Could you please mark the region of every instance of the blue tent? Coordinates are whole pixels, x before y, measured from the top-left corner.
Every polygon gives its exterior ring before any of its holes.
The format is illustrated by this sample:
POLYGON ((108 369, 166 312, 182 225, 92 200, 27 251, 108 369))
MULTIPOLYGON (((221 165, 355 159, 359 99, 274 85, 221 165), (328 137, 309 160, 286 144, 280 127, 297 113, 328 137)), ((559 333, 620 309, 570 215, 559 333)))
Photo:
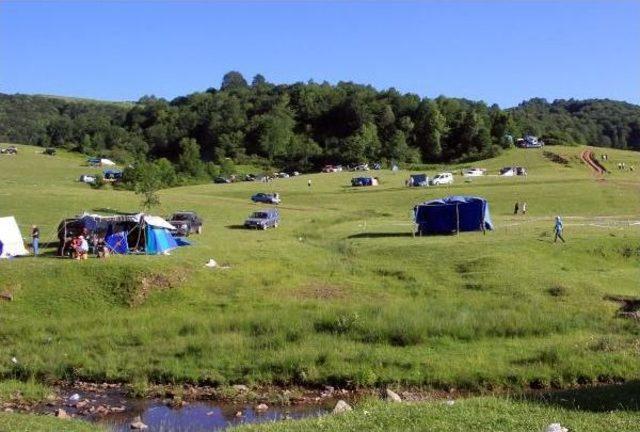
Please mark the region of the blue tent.
POLYGON ((362 186, 373 186, 378 184, 376 183, 378 183, 376 178, 368 177, 355 177, 351 179, 351 183, 353 187, 362 186))
POLYGON ((490 215, 489 206, 485 199, 478 197, 456 196, 450 196, 445 198, 429 201, 418 205, 414 207, 414 213, 418 234, 450 234, 459 231, 476 231, 493 230, 494 228, 490 215))
POLYGON ((150 225, 146 225, 146 235, 145 252, 148 254, 161 254, 170 250, 178 247, 176 240, 173 237, 168 229, 163 228, 150 225))
POLYGON ((417 187, 422 186, 428 186, 428 178, 426 174, 413 174, 411 175, 410 176, 410 180, 409 185, 417 187))

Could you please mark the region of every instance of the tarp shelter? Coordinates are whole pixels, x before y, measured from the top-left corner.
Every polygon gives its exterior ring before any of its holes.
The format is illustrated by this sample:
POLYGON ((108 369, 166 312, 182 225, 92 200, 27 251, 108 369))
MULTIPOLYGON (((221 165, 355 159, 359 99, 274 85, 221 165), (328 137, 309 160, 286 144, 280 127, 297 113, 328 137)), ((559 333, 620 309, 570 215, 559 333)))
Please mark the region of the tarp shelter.
POLYGON ((114 166, 117 164, 109 159, 103 158, 101 159, 100 160, 100 164, 104 166, 114 166))
POLYGON ((429 201, 418 205, 414 207, 415 222, 417 226, 417 232, 419 235, 426 234, 449 234, 457 232, 493 230, 494 227, 491 219, 488 202, 484 199, 479 197, 457 196, 450 196, 445 198, 429 201))
POLYGON ((65 220, 59 226, 60 254, 64 255, 70 241, 75 235, 84 234, 90 237, 94 236, 103 237, 111 252, 115 254, 141 253, 150 254, 162 254, 178 246, 171 233, 176 228, 161 217, 142 214, 111 215, 107 216, 85 213, 77 218, 65 220))
POLYGON ((20 256, 27 255, 30 253, 25 249, 23 240, 18 226, 14 217, 10 216, 11 217, 0 217, 0 258, 7 258, 15 256, 20 256))
POLYGON ((429 180, 427 175, 425 174, 411 174, 410 177, 409 182, 409 186, 419 187, 422 186, 427 186, 429 185, 428 180, 429 180))
POLYGON ((378 185, 378 181, 377 178, 373 177, 354 177, 356 178, 352 178, 351 182, 352 186, 374 186, 378 185))

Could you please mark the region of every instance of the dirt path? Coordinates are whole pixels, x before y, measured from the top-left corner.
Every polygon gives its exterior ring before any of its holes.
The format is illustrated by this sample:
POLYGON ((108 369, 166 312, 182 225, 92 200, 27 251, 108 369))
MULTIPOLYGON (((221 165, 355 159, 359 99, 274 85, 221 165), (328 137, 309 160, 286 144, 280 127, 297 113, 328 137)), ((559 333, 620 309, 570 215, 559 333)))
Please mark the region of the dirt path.
POLYGON ((602 177, 607 171, 600 163, 596 158, 591 150, 585 149, 580 153, 580 157, 587 165, 598 177, 602 177))

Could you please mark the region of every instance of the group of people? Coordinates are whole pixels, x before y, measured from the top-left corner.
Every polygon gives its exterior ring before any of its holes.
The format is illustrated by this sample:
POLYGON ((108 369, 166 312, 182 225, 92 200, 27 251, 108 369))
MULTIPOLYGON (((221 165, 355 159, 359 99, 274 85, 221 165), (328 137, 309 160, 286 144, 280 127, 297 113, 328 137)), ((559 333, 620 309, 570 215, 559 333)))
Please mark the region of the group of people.
POLYGON ((634 166, 632 165, 626 165, 625 162, 619 162, 617 165, 618 169, 624 171, 628 170, 627 169, 632 172, 634 171, 634 166))
POLYGON ((527 204, 526 202, 522 202, 521 204, 518 202, 516 202, 514 208, 514 213, 512 214, 516 215, 520 212, 524 215, 527 211, 527 204))

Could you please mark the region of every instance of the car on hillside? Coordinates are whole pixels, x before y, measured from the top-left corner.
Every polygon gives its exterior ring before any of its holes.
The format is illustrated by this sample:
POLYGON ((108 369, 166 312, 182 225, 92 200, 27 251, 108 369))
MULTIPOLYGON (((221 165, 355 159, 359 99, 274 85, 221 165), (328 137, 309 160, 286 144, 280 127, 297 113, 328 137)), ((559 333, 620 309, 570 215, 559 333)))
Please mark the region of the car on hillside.
POLYGON ((18 153, 18 150, 16 146, 10 146, 5 149, 1 149, 0 152, 4 154, 10 154, 14 155, 18 153))
POLYGON ((452 173, 447 172, 443 172, 436 175, 431 179, 431 185, 446 185, 453 184, 454 181, 452 173))
POLYGON ((57 150, 55 148, 49 147, 50 148, 46 148, 43 152, 43 154, 51 156, 54 156, 56 154, 57 150))
POLYGON ((338 165, 337 166, 331 165, 325 165, 322 170, 323 173, 328 173, 341 172, 342 170, 342 166, 338 165))
POLYGON ((245 181, 249 182, 256 181, 256 175, 255 175, 251 173, 247 174, 243 177, 243 181, 245 181))
POLYGON ((246 219, 244 223, 244 227, 249 228, 266 230, 268 228, 277 228, 280 221, 280 217, 279 213, 277 209, 273 208, 274 209, 264 209, 253 213, 246 219))
POLYGON ((272 204, 280 204, 281 200, 279 194, 277 193, 270 194, 266 193, 255 193, 251 198, 252 201, 257 203, 258 202, 272 204))
POLYGON ((217 176, 219 177, 214 178, 213 182, 217 184, 224 184, 231 183, 231 180, 227 178, 221 176, 217 176))
POLYGON ((180 236, 188 236, 193 233, 201 234, 202 232, 203 221, 194 211, 180 211, 174 213, 166 219, 167 221, 176 228, 176 233, 180 236))
POLYGON ((486 170, 479 168, 467 168, 463 170, 462 171, 462 175, 465 177, 472 177, 481 176, 485 175, 486 170))
POLYGON ((96 182, 96 177, 95 175, 87 174, 82 174, 79 178, 79 180, 78 181, 83 183, 92 184, 96 182))

